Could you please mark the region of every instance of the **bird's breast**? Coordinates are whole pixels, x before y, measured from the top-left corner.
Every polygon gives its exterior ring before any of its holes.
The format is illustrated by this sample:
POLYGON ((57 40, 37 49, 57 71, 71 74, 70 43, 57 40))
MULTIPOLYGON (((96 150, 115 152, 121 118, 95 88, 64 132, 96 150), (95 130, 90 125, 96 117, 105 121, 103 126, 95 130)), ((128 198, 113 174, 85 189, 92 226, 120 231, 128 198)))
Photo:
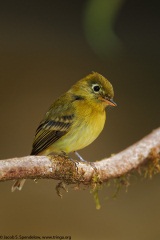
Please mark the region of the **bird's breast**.
POLYGON ((70 130, 64 137, 68 143, 68 147, 65 151, 70 152, 75 151, 83 148, 92 143, 98 136, 101 132, 103 130, 106 118, 106 114, 104 109, 100 109, 100 110, 93 107, 87 106, 81 108, 83 109, 80 109, 80 105, 75 114, 75 118, 70 130))

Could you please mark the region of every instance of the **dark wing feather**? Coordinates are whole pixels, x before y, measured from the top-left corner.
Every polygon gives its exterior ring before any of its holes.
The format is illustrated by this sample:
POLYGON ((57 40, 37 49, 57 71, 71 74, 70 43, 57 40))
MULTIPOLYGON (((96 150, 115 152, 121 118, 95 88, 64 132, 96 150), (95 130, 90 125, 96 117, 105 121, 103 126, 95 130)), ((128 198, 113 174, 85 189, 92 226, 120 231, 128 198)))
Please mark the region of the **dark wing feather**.
POLYGON ((68 116, 61 116, 61 118, 60 119, 43 121, 41 123, 37 129, 35 137, 33 144, 31 155, 36 155, 43 151, 59 139, 67 133, 69 128, 72 124, 74 115, 70 115, 68 116))

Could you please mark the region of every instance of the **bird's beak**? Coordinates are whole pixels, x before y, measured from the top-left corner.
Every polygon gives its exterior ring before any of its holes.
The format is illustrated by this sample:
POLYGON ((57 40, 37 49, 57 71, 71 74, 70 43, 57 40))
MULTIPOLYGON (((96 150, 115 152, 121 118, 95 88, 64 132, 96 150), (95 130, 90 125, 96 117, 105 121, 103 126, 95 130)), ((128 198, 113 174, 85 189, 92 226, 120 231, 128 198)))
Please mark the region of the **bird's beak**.
POLYGON ((109 98, 111 99, 106 99, 107 103, 111 106, 115 106, 114 107, 118 105, 112 100, 114 99, 109 98))
POLYGON ((108 104, 108 105, 113 106, 114 106, 114 107, 118 105, 113 101, 114 100, 106 96, 100 99, 108 104))

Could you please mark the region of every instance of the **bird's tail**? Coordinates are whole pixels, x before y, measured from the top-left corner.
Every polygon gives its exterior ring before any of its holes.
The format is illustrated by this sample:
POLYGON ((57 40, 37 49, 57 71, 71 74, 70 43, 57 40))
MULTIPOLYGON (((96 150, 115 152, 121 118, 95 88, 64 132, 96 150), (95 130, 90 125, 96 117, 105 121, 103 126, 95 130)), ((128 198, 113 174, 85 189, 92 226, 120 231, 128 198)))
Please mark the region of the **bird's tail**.
POLYGON ((27 179, 18 179, 20 180, 16 180, 11 189, 12 193, 13 192, 17 189, 18 190, 22 190, 22 188, 26 180, 27 179))

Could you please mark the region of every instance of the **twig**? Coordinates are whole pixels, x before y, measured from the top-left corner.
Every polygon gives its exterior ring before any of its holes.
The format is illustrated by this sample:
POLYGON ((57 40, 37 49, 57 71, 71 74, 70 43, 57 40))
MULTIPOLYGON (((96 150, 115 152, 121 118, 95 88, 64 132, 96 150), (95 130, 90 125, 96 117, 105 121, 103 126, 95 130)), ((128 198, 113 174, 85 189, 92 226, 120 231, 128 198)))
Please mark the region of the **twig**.
POLYGON ((107 159, 104 159, 98 162, 94 162, 96 169, 91 165, 81 162, 77 163, 70 160, 62 156, 54 156, 50 157, 44 156, 29 156, 4 160, 0 160, 0 181, 4 181, 8 180, 25 178, 26 179, 37 179, 44 178, 61 180, 68 183, 78 183, 89 184, 95 181, 100 182, 104 182, 109 179, 118 177, 123 175, 129 172, 134 169, 138 169, 138 167, 150 161, 160 161, 160 127, 138 142, 119 153, 107 159))

